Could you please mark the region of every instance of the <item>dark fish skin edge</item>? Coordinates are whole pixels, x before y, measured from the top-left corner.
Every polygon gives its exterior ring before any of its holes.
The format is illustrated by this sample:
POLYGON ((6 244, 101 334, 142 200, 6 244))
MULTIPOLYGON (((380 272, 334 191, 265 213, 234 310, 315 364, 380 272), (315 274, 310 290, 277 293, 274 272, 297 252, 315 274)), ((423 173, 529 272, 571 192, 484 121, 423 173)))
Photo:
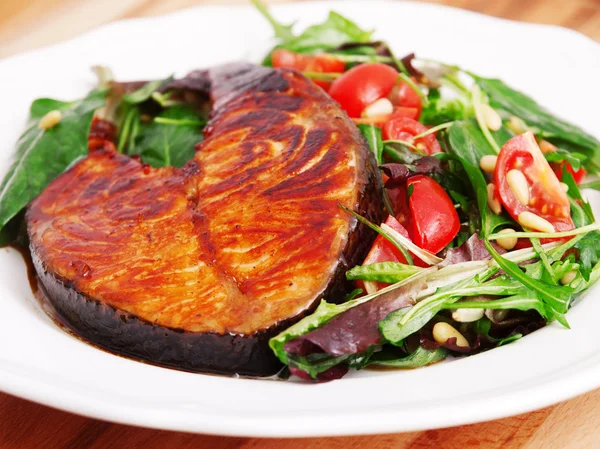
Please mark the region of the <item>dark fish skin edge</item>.
MULTIPOLYGON (((112 352, 156 365, 188 371, 222 374, 235 374, 257 377, 275 375, 283 366, 267 345, 270 339, 314 310, 319 303, 317 299, 310 309, 299 315, 274 324, 267 329, 248 335, 221 334, 193 332, 157 325, 83 295, 74 288, 71 282, 56 275, 42 262, 33 243, 30 247, 33 261, 43 290, 61 322, 87 341, 112 352)), ((330 302, 343 302, 345 293, 352 290, 352 283, 344 278, 347 269, 362 262, 370 248, 376 235, 372 230, 355 220, 354 229, 350 231, 348 241, 336 269, 326 289, 316 298, 323 298, 330 302)), ((376 223, 383 221, 384 208, 382 194, 383 186, 375 158, 363 137, 356 131, 356 137, 361 140, 363 150, 359 156, 367 159, 358 161, 365 166, 365 171, 359 186, 359 201, 354 210, 376 223)))

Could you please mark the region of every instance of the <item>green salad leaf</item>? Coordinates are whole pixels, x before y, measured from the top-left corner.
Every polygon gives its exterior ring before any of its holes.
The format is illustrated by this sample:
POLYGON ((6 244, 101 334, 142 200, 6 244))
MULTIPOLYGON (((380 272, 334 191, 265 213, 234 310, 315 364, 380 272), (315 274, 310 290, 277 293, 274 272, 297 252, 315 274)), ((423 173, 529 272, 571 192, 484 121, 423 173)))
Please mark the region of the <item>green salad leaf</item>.
POLYGON ((475 193, 481 221, 481 233, 482 237, 494 232, 499 227, 506 224, 513 223, 511 219, 505 215, 496 215, 488 208, 488 200, 487 183, 479 166, 479 160, 485 155, 496 154, 483 135, 477 123, 474 119, 469 119, 455 122, 448 130, 449 151, 453 153, 462 165, 467 175, 475 193))
POLYGON ((361 266, 356 266, 346 272, 346 279, 351 280, 360 280, 382 282, 392 284, 403 280, 413 275, 423 269, 413 265, 408 265, 397 262, 379 262, 361 266))
POLYGON ((66 102, 50 99, 39 99, 34 101, 30 109, 30 116, 26 129, 17 142, 15 160, 0 185, 0 230, 49 184, 78 158, 86 155, 88 150, 88 135, 94 112, 104 105, 106 90, 94 90, 81 100, 70 102, 66 102), (59 110, 63 114, 60 123, 49 129, 43 130, 38 127, 39 120, 51 110, 59 110))
MULTIPOLYGON (((320 51, 330 51, 349 43, 370 43, 373 32, 361 29, 356 23, 338 13, 331 11, 324 23, 310 26, 297 36, 292 31, 292 25, 284 25, 278 22, 270 13, 265 5, 260 0, 252 0, 259 11, 273 27, 275 37, 280 41, 274 49, 283 49, 300 53, 314 53, 320 51)), ((265 65, 271 65, 271 51, 262 63, 265 65)))
POLYGON ((383 164, 383 146, 382 133, 381 128, 373 125, 360 124, 358 127, 360 131, 367 141, 368 144, 373 153, 375 154, 378 166, 383 164))
POLYGON ((191 107, 177 105, 166 109, 158 114, 150 123, 143 124, 134 125, 127 151, 131 155, 140 155, 143 161, 155 167, 172 166, 181 167, 193 157, 195 151, 194 146, 203 140, 202 130, 205 123, 191 107))
POLYGON ((405 369, 419 368, 445 359, 448 355, 449 351, 442 347, 432 350, 426 349, 419 345, 416 350, 410 354, 403 357, 399 357, 393 352, 387 351, 385 347, 382 351, 374 354, 369 360, 368 365, 373 366, 389 367, 405 369))
POLYGON ((582 153, 589 157, 597 169, 600 168, 600 141, 579 127, 559 118, 540 105, 529 96, 510 87, 498 79, 491 79, 475 76, 471 74, 476 82, 487 95, 491 106, 523 120, 526 124, 540 131, 535 133, 546 138, 561 147, 561 142, 569 143, 573 147, 567 149, 577 148, 582 153))

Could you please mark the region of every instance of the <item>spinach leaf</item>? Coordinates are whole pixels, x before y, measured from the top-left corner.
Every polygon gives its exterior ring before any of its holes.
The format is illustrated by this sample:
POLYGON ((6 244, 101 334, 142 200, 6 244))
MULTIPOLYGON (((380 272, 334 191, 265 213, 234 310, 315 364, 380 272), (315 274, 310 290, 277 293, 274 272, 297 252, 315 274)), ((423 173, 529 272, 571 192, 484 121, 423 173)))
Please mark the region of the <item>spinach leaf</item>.
POLYGON ((139 124, 139 131, 134 124, 127 148, 127 153, 131 155, 140 155, 143 161, 154 167, 171 166, 180 167, 193 157, 195 150, 194 146, 203 140, 202 128, 204 124, 193 109, 179 105, 164 110, 155 117, 152 122, 144 125, 139 124))
POLYGON ((381 128, 371 125, 360 124, 358 127, 360 131, 366 139, 371 151, 375 154, 378 166, 383 164, 383 146, 382 133, 381 128))
POLYGON ((525 121, 527 125, 538 128, 541 136, 549 139, 553 138, 576 145, 580 150, 597 163, 600 162, 600 141, 577 126, 557 117, 538 104, 530 97, 509 87, 500 80, 483 78, 474 75, 475 81, 488 96, 490 104, 494 108, 502 110, 525 121))
POLYGON ((139 104, 144 102, 151 98, 152 94, 166 84, 173 80, 173 75, 165 79, 149 81, 143 86, 136 91, 125 94, 122 99, 124 103, 132 105, 139 104))
POLYGON ((456 157, 462 165, 474 190, 481 219, 481 233, 482 237, 488 235, 501 226, 512 222, 512 220, 504 215, 496 215, 489 209, 487 201, 488 200, 487 183, 479 166, 479 161, 484 155, 491 154, 495 154, 493 150, 481 132, 475 120, 471 119, 457 122, 455 122, 448 130, 448 135, 449 149, 456 157))
POLYGON ((346 278, 349 280, 361 280, 382 282, 391 284, 402 281, 416 273, 422 269, 413 265, 408 265, 397 262, 381 262, 377 263, 374 263, 363 266, 356 266, 346 272, 346 278))
POLYGON ((392 352, 384 350, 373 355, 370 359, 368 365, 408 369, 422 367, 443 360, 448 356, 449 352, 448 350, 442 347, 433 350, 429 350, 419 346, 414 352, 409 355, 403 357, 399 357, 392 352))
POLYGON ((26 129, 17 142, 15 160, 0 186, 0 230, 12 219, 54 179, 59 175, 76 159, 87 154, 88 148, 88 135, 94 111, 104 105, 106 90, 94 90, 84 99, 72 102, 65 102, 49 99, 39 99, 34 101, 30 109, 30 116, 26 129), (60 110, 62 114, 61 121, 55 127, 45 130, 38 128, 38 122, 44 115, 53 110, 60 110))

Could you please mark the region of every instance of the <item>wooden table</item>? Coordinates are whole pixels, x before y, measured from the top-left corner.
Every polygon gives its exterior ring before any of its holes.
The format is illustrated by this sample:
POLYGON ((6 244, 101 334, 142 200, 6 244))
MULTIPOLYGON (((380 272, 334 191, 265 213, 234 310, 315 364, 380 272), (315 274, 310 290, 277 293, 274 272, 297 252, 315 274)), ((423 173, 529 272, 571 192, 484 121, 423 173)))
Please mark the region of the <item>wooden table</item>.
MULTIPOLYGON (((13 448, 108 448, 124 446, 131 448, 178 448, 243 449, 341 448, 360 447, 366 449, 400 448, 423 449, 458 449, 471 448, 502 449, 579 449, 600 447, 600 390, 590 393, 552 407, 516 417, 480 424, 431 431, 375 436, 317 439, 271 440, 244 438, 227 438, 143 429, 89 419, 58 411, 4 394, 0 393, 0 449, 13 448)), ((0 58, 69 38, 103 23, 118 19, 161 14, 177 9, 212 2, 196 0, 0 0, 0 58)), ((600 42, 600 0, 438 0, 433 3, 441 3, 511 19, 560 25, 573 28, 600 42)), ((213 3, 247 3, 244 1, 222 1, 213 3)))

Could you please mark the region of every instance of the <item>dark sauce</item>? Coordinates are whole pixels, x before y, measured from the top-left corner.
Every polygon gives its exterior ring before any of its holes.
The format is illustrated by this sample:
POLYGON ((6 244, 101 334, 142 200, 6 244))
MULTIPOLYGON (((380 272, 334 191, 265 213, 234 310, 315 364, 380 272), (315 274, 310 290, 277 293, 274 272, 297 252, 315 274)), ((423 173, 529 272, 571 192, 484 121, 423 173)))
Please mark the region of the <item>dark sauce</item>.
POLYGON ((111 351, 84 338, 72 329, 68 324, 53 307, 45 292, 43 287, 39 281, 29 248, 17 245, 10 245, 9 247, 17 251, 21 255, 26 267, 28 282, 33 295, 42 311, 60 328, 69 335, 86 344, 109 354, 153 366, 157 366, 161 368, 189 372, 195 374, 199 374, 223 377, 243 378, 255 380, 286 380, 289 376, 289 372, 284 365, 280 372, 268 377, 253 377, 234 374, 235 375, 228 375, 209 373, 202 373, 169 367, 156 365, 143 360, 133 358, 111 351))

